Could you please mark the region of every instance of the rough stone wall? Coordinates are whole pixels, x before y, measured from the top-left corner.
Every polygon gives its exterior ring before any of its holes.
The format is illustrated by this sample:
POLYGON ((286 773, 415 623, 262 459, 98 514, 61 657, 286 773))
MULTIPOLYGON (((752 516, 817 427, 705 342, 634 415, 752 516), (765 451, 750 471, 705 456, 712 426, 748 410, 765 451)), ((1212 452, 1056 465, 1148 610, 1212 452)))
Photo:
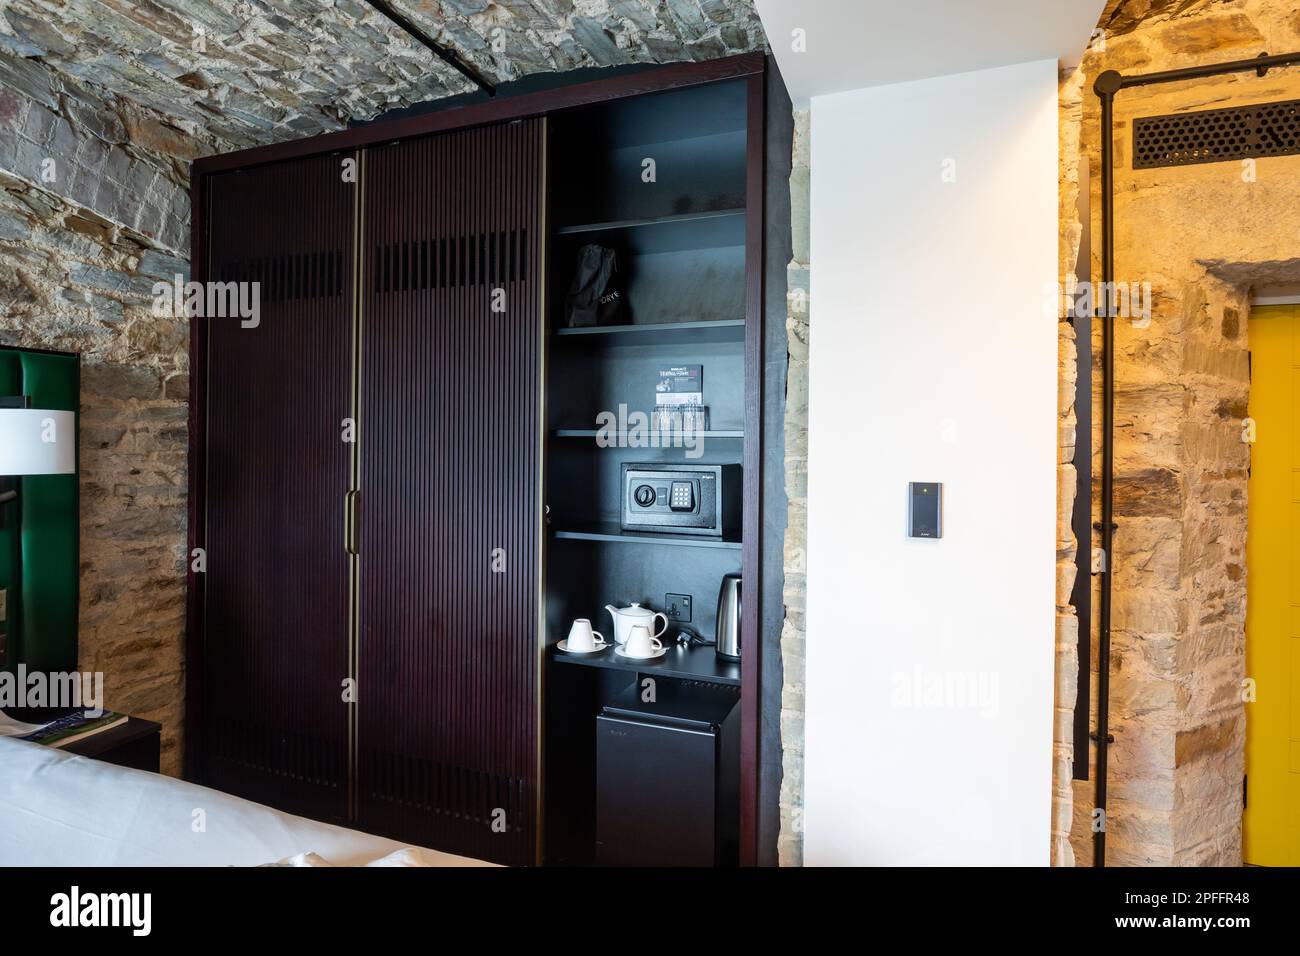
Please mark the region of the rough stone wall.
POLYGON ((473 85, 361 0, 305 4, 299 0, 54 0, 8 0, 0 26, 0 49, 21 57, 38 57, 62 74, 98 84, 131 101, 173 117, 179 128, 192 135, 208 132, 238 146, 311 135, 343 127, 348 120, 471 89, 473 85))
MULTIPOLYGON (((1063 320, 1058 322, 1058 382, 1057 541, 1054 717, 1053 732, 1052 823, 1050 861, 1053 866, 1074 866, 1074 856, 1069 837, 1073 819, 1073 722, 1078 680, 1078 616, 1070 601, 1076 577, 1077 542, 1072 529, 1072 515, 1076 494, 1077 471, 1073 463, 1076 441, 1075 393, 1077 364, 1077 342, 1073 324, 1063 320)), ((1082 111, 1082 73, 1078 69, 1062 76, 1059 86, 1059 218, 1060 222, 1059 271, 1062 290, 1073 289, 1082 228, 1076 206, 1080 185, 1078 168, 1082 111)))
POLYGON ((466 0, 397 0, 396 4, 433 37, 452 43, 491 76, 505 81, 542 70, 562 71, 583 67, 632 63, 711 59, 764 47, 764 35, 753 0, 466 0))
POLYGON ((178 740, 182 728, 187 389, 187 327, 185 321, 151 316, 149 289, 156 280, 187 269, 185 262, 144 246, 141 241, 42 190, 0 174, 0 345, 74 350, 82 354, 80 472, 81 512, 80 669, 104 672, 107 706, 163 723, 162 770, 173 774, 179 771, 178 740))
MULTIPOLYGON (((1115 135, 1117 280, 1152 283, 1151 323, 1116 320, 1115 534, 1110 715, 1112 732, 1107 823, 1108 865, 1240 864, 1244 721, 1243 711, 1246 505, 1249 452, 1239 436, 1248 401, 1248 310, 1251 285, 1300 279, 1295 239, 1300 197, 1300 157, 1262 158, 1250 167, 1237 161, 1139 171, 1131 168, 1131 123, 1137 117, 1300 97, 1300 73, 1285 70, 1123 91, 1117 99, 1115 135)), ((1141 73, 1300 48, 1300 21, 1291 4, 1268 0, 1183 0, 1171 4, 1145 1, 1145 18, 1129 3, 1112 4, 1102 19, 1106 41, 1085 55, 1083 144, 1095 169, 1099 169, 1099 116, 1091 84, 1104 69, 1141 73)), ((1091 781, 1076 783, 1071 839, 1079 862, 1091 861, 1091 781)), ((1100 235, 1100 182, 1093 176, 1093 235, 1100 235)), ((1100 243, 1094 242, 1093 276, 1100 275, 1100 243)))
POLYGON ((186 321, 152 315, 152 284, 188 272, 188 159, 217 147, 211 138, 193 139, 159 115, 118 98, 108 90, 61 76, 38 61, 0 55, 0 345, 72 350, 82 355, 80 643, 80 669, 105 673, 106 706, 162 722, 162 770, 178 773, 183 711, 184 568, 188 374, 186 321))
POLYGON ((805 646, 808 431, 809 244, 810 112, 796 110, 790 187, 791 199, 792 259, 787 268, 787 326, 789 355, 786 399, 785 434, 785 477, 788 507, 784 552, 784 598, 786 609, 781 641, 784 680, 781 711, 782 783, 779 800, 781 823, 778 844, 778 864, 785 866, 802 865, 805 646))
POLYGON ((187 194, 188 162, 198 155, 214 151, 218 141, 210 137, 192 138, 175 126, 168 118, 125 101, 103 88, 64 77, 36 59, 19 58, 0 52, 0 170, 33 184, 174 251, 188 249, 189 203, 187 194))
MULTIPOLYGON (((189 135, 210 133, 238 147, 306 136, 344 127, 348 121, 475 89, 475 85, 362 0, 5 0, 0 17, 0 51, 23 57, 40 57, 60 73, 98 84, 134 102, 170 116, 189 135)), ((503 82, 540 72, 622 64, 705 60, 763 48, 765 34, 750 0, 396 0, 393 4, 430 37, 456 51, 489 81, 503 82)))

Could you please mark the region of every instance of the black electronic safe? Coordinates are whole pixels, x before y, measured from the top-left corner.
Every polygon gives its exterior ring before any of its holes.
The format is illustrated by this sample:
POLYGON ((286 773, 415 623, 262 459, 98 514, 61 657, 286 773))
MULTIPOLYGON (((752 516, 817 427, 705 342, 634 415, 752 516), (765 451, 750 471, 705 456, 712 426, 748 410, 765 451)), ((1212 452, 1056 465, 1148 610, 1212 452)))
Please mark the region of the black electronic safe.
POLYGON ((725 866, 737 863, 739 806, 739 695, 734 688, 720 685, 662 680, 656 682, 654 703, 642 701, 642 683, 635 683, 603 708, 597 718, 597 766, 596 863, 602 866, 725 866))
POLYGON ((740 525, 741 495, 741 465, 624 463, 622 467, 622 528, 633 530, 719 536, 732 535, 740 525))

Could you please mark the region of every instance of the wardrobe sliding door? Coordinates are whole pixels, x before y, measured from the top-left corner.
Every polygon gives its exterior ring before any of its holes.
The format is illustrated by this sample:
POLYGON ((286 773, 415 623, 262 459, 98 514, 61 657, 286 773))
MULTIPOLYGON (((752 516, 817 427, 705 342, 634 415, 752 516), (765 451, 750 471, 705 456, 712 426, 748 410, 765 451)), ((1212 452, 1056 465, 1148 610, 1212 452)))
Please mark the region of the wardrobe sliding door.
POLYGON ((360 563, 358 826, 405 840, 503 863, 532 863, 536 858, 539 751, 540 427, 544 119, 436 135, 366 150, 364 164, 359 556, 360 563))
POLYGON ((348 561, 343 538, 343 505, 350 481, 351 446, 343 440, 342 421, 351 414, 354 225, 358 186, 344 182, 337 154, 216 175, 208 179, 208 280, 259 284, 259 315, 207 318, 207 356, 205 513, 202 541, 208 568, 196 578, 204 589, 203 660, 189 662, 203 673, 201 777, 209 785, 296 813, 341 821, 347 819, 349 711, 341 696, 349 662, 348 561))

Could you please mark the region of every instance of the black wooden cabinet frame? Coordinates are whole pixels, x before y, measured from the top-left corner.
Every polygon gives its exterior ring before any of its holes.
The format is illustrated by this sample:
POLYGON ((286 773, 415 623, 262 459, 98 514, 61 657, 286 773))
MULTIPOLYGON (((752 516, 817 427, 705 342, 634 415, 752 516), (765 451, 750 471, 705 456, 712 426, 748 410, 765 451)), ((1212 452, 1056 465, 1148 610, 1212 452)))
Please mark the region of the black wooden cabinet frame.
MULTIPOLYGON (((742 560, 745 578, 742 614, 742 645, 745 650, 741 681, 740 765, 741 864, 757 862, 760 712, 760 612, 762 447, 764 178, 765 148, 764 56, 754 53, 699 63, 674 64, 541 92, 528 93, 362 126, 324 135, 199 159, 192 166, 191 278, 201 282, 217 278, 209 274, 208 238, 210 182, 220 174, 313 157, 355 155, 365 166, 368 151, 381 146, 442 133, 545 117, 562 111, 616 101, 627 97, 741 79, 747 86, 745 268, 745 423, 742 560)), ((188 551, 204 547, 207 535, 208 349, 210 319, 191 319, 190 360, 188 551)), ((188 779, 204 779, 201 733, 205 705, 202 666, 205 642, 205 586, 188 559, 185 772, 188 779)), ((540 686, 545 638, 537 634, 537 673, 540 686)), ((530 862, 541 862, 540 837, 530 862)), ((537 774, 544 773, 539 745, 537 774)), ((356 219, 359 228, 365 213, 358 209, 356 219)), ((543 600, 539 581, 536 601, 543 600)))

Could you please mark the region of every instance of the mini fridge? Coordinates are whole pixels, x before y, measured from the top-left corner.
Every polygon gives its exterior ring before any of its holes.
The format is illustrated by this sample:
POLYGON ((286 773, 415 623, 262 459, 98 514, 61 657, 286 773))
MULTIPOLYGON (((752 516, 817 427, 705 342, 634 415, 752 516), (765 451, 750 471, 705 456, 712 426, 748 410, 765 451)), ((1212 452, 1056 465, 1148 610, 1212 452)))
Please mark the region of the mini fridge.
POLYGON ((639 680, 604 707, 596 718, 597 752, 596 863, 608 866, 729 866, 737 863, 739 803, 739 696, 736 688, 724 685, 665 679, 656 681, 651 701, 643 699, 647 692, 639 680))

